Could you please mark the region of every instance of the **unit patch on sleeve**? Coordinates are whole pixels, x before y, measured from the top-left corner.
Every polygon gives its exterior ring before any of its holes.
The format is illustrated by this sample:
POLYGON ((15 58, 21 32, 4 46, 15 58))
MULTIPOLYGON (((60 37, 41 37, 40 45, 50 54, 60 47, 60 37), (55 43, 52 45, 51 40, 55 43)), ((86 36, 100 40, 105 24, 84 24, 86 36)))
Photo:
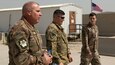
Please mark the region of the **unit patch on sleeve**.
POLYGON ((27 46, 27 42, 24 40, 20 40, 19 43, 22 48, 25 48, 27 46))

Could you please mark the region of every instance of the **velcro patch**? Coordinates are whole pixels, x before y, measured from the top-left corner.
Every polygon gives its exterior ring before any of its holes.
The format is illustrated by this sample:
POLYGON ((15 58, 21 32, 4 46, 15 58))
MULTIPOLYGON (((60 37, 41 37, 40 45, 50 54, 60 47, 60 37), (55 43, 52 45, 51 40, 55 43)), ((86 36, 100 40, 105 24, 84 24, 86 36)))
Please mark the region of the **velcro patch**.
POLYGON ((25 48, 27 46, 27 42, 24 40, 20 40, 22 41, 19 41, 20 46, 23 48, 25 48))

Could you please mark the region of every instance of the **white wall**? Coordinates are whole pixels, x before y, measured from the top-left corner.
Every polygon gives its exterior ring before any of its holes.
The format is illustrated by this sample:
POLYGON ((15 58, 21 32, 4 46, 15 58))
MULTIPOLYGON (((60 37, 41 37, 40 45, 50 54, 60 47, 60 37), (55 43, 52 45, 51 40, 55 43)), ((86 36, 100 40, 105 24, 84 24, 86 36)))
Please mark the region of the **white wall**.
POLYGON ((64 27, 64 31, 66 32, 67 35, 69 32, 69 11, 76 11, 76 24, 82 24, 82 9, 75 6, 63 6, 65 7, 60 7, 60 9, 62 9, 65 13, 65 21, 64 21, 62 26, 64 27))
MULTIPOLYGON (((82 13, 81 9, 78 8, 74 6, 69 5, 67 6, 55 7, 51 7, 41 8, 42 16, 38 24, 35 25, 35 26, 39 31, 42 36, 43 40, 43 44, 44 42, 43 46, 45 46, 46 41, 45 43, 45 35, 44 37, 46 29, 49 24, 53 21, 53 12, 57 9, 62 9, 65 13, 65 20, 62 26, 63 26, 65 30, 64 30, 66 33, 67 35, 69 32, 69 11, 76 11, 77 15, 76 13, 76 24, 82 24, 82 13)), ((12 26, 21 18, 22 12, 21 14, 21 10, 22 9, 18 10, 12 11, 14 10, 10 11, 1 11, 0 14, 0 21, 1 19, 0 26, 0 31, 2 31, 7 32, 9 28, 9 20, 11 17, 10 23, 12 28, 12 26)))
POLYGON ((11 13, 11 26, 13 26, 17 21, 21 19, 22 14, 21 10, 16 10, 18 11, 13 11, 9 12, 11 13))
POLYGON ((0 32, 4 32, 8 30, 9 26, 9 23, 8 25, 9 21, 9 14, 11 13, 5 12, 0 12, 0 32))
POLYGON ((53 14, 54 10, 59 9, 58 7, 53 8, 54 7, 49 8, 43 8, 41 9, 42 15, 42 16, 39 23, 36 25, 36 29, 37 27, 40 33, 41 34, 45 34, 46 29, 48 26, 53 20, 53 14))
MULTIPOLYGON (((57 9, 62 9, 65 13, 65 21, 64 21, 62 26, 63 26, 65 30, 64 30, 66 33, 67 35, 69 32, 69 11, 76 11, 76 24, 82 24, 82 10, 79 8, 75 6, 70 5, 66 5, 66 6, 52 7, 41 8, 42 16, 39 23, 36 25, 35 25, 38 30, 39 30, 40 34, 45 34, 46 29, 48 25, 52 22, 53 16, 53 12, 57 9)), ((12 11, 14 10, 10 11, 4 11, 0 12, 0 21, 1 19, 0 26, 0 31, 4 31, 7 32, 9 28, 9 19, 11 18, 10 23, 11 27, 12 26, 20 19, 22 14, 21 11, 22 10, 18 10, 12 11), (11 17, 10 16, 11 14, 11 17)))
POLYGON ((9 23, 12 27, 16 21, 20 19, 21 15, 21 11, 3 11, 1 12, 0 13, 0 22, 1 20, 0 25, 0 32, 7 32, 9 28, 9 23))

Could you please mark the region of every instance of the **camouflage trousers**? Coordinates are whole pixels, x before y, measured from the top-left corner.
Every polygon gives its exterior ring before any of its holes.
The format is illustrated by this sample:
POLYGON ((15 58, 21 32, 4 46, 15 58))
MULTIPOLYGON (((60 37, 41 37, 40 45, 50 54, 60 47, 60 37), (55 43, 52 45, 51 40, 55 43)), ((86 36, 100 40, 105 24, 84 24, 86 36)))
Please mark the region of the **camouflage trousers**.
POLYGON ((100 61, 100 57, 98 56, 94 56, 96 57, 89 58, 85 57, 81 57, 81 61, 80 65, 89 65, 91 62, 91 65, 101 65, 100 61))

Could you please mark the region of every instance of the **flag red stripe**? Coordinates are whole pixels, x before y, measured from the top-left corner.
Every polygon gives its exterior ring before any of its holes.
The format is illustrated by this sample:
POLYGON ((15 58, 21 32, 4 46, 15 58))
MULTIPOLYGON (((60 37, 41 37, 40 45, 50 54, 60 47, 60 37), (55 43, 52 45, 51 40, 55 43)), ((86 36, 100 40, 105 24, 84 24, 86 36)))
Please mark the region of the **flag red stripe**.
POLYGON ((102 12, 102 10, 97 4, 93 3, 92 4, 92 11, 97 11, 102 12))

